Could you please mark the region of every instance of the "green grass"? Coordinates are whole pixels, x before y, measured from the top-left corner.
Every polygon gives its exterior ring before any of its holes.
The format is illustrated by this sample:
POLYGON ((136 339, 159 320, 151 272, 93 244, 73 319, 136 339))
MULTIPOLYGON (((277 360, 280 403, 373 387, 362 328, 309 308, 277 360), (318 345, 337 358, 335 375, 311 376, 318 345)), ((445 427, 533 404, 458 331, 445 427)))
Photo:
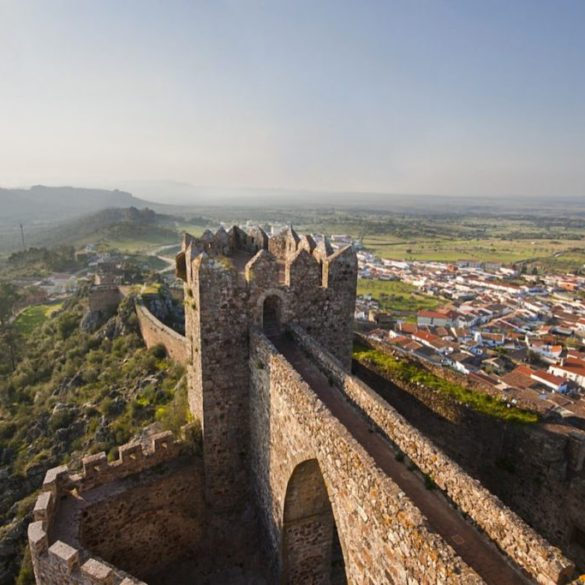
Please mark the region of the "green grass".
POLYGON ((185 232, 195 237, 199 237, 203 234, 206 229, 209 229, 213 231, 214 228, 208 228, 203 226, 190 224, 186 222, 187 223, 179 223, 175 226, 178 232, 178 237, 180 238, 182 233, 185 232))
POLYGON ((407 283, 400 281, 387 281, 364 279, 358 279, 357 295, 363 295, 370 294, 372 298, 378 301, 383 309, 390 312, 394 311, 415 313, 420 310, 431 310, 445 304, 445 300, 437 297, 428 296, 421 293, 413 286, 407 283))
POLYGON ((354 345, 353 358, 366 365, 371 365, 392 379, 407 383, 419 383, 445 396, 469 407, 474 411, 509 422, 525 424, 530 424, 538 422, 538 417, 536 413, 514 407, 510 407, 503 401, 481 392, 471 390, 460 385, 441 378, 418 365, 397 359, 385 353, 359 345, 354 345))
POLYGON ((59 303, 60 304, 47 304, 30 306, 21 312, 16 319, 15 324, 20 333, 24 335, 30 334, 33 330, 46 321, 56 312, 60 310, 63 304, 59 303))

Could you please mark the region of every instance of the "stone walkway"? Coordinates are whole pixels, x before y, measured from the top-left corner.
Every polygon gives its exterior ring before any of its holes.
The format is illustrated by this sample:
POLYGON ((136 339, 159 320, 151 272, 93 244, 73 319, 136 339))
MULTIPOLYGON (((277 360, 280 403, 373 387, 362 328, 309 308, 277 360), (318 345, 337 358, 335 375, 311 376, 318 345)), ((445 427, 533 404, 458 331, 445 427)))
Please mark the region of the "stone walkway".
POLYGON ((365 449, 378 465, 403 491, 424 515, 428 520, 430 527, 444 538, 464 561, 471 567, 490 585, 524 585, 533 582, 519 571, 504 554, 503 555, 489 539, 470 524, 454 509, 438 491, 427 489, 421 477, 411 470, 403 463, 396 460, 395 453, 387 439, 372 431, 370 424, 366 418, 349 404, 338 388, 331 386, 328 379, 299 348, 294 342, 284 337, 271 336, 271 341, 311 387, 327 407, 365 449))

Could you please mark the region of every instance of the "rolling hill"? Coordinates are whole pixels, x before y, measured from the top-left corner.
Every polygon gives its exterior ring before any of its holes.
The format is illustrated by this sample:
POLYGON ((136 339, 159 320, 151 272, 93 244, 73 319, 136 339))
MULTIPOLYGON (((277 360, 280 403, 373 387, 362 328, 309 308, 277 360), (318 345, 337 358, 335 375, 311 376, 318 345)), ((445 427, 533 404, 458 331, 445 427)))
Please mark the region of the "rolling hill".
POLYGON ((35 186, 28 189, 0 189, 0 222, 5 224, 14 223, 49 222, 74 217, 108 208, 127 208, 133 206, 139 208, 143 208, 149 205, 146 201, 137 198, 127 192, 116 190, 110 191, 99 189, 90 189, 71 187, 57 187, 35 186))

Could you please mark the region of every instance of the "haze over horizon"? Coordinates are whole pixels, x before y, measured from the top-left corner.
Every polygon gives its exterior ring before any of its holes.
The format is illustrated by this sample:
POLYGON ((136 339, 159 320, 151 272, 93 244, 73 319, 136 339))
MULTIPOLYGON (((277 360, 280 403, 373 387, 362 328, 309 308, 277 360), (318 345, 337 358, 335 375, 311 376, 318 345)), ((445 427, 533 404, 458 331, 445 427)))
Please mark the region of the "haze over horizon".
MULTIPOLYGON (((355 1, 211 2, 153 1, 99 2, 0 0, 0 120, 0 186, 65 185, 126 188, 144 197, 130 186, 174 182, 225 188, 487 196, 585 196, 585 79, 581 73, 585 54, 585 3, 576 0, 495 2, 359 2, 355 1)), ((179 193, 166 200, 180 203, 179 193)))

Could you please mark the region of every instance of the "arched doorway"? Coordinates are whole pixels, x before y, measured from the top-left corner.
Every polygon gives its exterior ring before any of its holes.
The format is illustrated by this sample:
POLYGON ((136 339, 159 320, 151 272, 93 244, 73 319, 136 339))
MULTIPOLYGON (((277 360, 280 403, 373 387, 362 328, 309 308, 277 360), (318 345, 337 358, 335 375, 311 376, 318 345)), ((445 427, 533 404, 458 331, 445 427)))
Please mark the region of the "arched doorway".
POLYGON ((282 584, 287 585, 345 585, 347 582, 342 551, 328 494, 318 462, 314 459, 303 462, 296 467, 288 483, 284 508, 283 535, 283 573, 282 584))
POLYGON ((274 294, 266 297, 263 303, 262 324, 264 332, 268 335, 277 335, 281 332, 282 326, 282 302, 279 296, 274 294))

